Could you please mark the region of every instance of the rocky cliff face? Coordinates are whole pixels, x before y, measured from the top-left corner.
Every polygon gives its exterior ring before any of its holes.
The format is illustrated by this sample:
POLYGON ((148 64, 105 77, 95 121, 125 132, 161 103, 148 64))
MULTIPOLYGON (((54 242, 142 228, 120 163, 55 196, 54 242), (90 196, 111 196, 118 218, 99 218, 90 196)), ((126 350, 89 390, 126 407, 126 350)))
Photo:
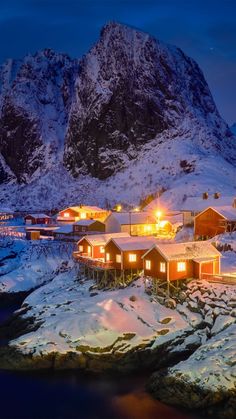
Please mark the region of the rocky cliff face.
POLYGON ((204 77, 197 64, 183 53, 180 49, 160 43, 149 35, 119 24, 110 23, 102 31, 100 40, 83 59, 81 63, 81 71, 76 84, 76 95, 69 121, 64 160, 67 167, 73 174, 80 173, 88 173, 101 179, 108 177, 121 169, 128 161, 136 158, 142 147, 162 133, 167 140, 171 130, 175 129, 175 136, 181 132, 183 124, 190 129, 200 125, 207 127, 210 134, 202 140, 203 146, 221 148, 221 139, 230 135, 226 125, 222 120, 219 115, 204 77))
POLYGON ((106 199, 112 195, 126 200, 132 190, 132 201, 161 189, 169 189, 180 179, 181 185, 186 184, 183 177, 192 174, 190 189, 199 187, 200 178, 204 184, 207 175, 214 190, 224 190, 226 185, 236 186, 229 179, 233 179, 236 156, 234 138, 227 125, 219 115, 204 77, 197 64, 176 47, 165 45, 147 34, 117 23, 110 23, 102 30, 100 39, 80 62, 48 49, 26 57, 21 61, 8 60, 0 69, 0 183, 11 183, 15 186, 0 193, 0 203, 17 196, 16 201, 28 199, 29 191, 34 203, 40 198, 47 206, 53 190, 54 198, 58 196, 58 205, 74 202, 75 198, 86 190, 87 197, 95 203, 103 205, 106 199), (222 173, 220 186, 216 178, 217 167, 224 165, 225 169, 222 173), (98 200, 94 202, 94 186, 97 191, 98 200), (31 184, 34 180, 33 198, 31 184))
POLYGON ((27 56, 21 61, 8 60, 0 69, 0 102, 1 106, 0 117, 0 146, 1 154, 5 164, 2 171, 0 181, 6 180, 6 165, 10 168, 18 182, 27 182, 42 167, 47 168, 49 163, 55 161, 59 151, 63 149, 65 132, 74 89, 74 78, 78 68, 77 63, 65 55, 57 54, 51 50, 47 49, 32 56, 27 56))

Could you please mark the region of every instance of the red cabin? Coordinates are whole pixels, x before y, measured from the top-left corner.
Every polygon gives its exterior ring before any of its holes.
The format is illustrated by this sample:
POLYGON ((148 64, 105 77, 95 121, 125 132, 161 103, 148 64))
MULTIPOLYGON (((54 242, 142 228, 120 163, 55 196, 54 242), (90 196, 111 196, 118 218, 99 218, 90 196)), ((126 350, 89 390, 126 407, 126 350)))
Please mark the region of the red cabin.
POLYGON ((29 225, 42 224, 49 224, 53 221, 51 217, 45 214, 41 213, 37 214, 29 214, 24 217, 25 224, 29 225))
POLYGON ((221 253, 209 242, 200 241, 198 242, 176 243, 172 244, 157 244, 153 246, 144 254, 143 258, 144 274, 151 277, 168 281, 182 280, 192 278, 201 279, 204 274, 210 274, 212 275, 220 273, 220 261, 221 253))

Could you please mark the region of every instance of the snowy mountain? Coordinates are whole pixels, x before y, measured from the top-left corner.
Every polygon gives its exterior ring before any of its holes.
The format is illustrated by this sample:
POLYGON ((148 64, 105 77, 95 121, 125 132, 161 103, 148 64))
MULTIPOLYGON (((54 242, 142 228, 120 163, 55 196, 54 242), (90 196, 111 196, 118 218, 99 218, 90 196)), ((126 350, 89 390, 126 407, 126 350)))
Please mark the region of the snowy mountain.
POLYGON ((236 185, 235 176, 236 153, 235 138, 219 114, 203 75, 197 64, 178 48, 161 43, 149 35, 118 23, 109 23, 102 30, 100 39, 80 61, 46 50, 24 58, 21 62, 9 61, 3 65, 0 71, 0 148, 1 152, 0 165, 0 203, 10 202, 13 206, 39 208, 71 204, 83 200, 102 205, 119 201, 138 203, 140 199, 159 190, 167 190, 166 195, 179 200, 187 193, 194 195, 206 190, 234 193, 236 185))
POLYGON ((15 178, 20 183, 29 182, 33 176, 37 175, 41 167, 45 169, 50 168, 55 161, 59 152, 63 152, 65 132, 74 89, 75 75, 78 70, 78 63, 65 55, 57 54, 51 50, 46 49, 31 56, 27 56, 21 61, 8 60, 0 69, 0 101, 1 105, 0 118, 0 136, 1 158, 2 173, 0 180, 4 182, 9 170, 13 173, 7 177, 15 178))

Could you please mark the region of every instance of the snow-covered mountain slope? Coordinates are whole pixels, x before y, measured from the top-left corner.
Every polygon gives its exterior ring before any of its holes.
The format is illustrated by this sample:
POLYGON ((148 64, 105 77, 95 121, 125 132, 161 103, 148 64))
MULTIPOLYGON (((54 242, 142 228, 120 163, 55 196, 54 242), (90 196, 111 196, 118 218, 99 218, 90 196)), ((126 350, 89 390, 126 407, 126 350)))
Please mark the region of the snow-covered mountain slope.
POLYGON ((197 64, 176 47, 165 45, 147 34, 117 23, 110 23, 102 30, 100 40, 79 63, 49 50, 27 57, 21 62, 8 62, 2 68, 0 75, 1 108, 0 127, 0 176, 3 183, 0 187, 0 204, 39 209, 65 205, 83 201, 103 205, 120 201, 138 204, 141 198, 161 190, 167 190, 167 199, 182 199, 184 194, 195 195, 206 190, 234 194, 236 185, 235 173, 236 155, 235 138, 219 114, 203 75, 197 64))

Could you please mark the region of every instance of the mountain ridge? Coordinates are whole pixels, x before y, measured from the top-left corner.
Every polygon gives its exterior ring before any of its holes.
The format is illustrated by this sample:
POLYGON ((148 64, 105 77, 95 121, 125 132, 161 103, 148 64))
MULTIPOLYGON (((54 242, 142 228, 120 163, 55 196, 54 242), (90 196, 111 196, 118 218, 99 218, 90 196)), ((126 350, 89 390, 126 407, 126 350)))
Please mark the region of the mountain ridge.
POLYGON ((76 203, 76 195, 103 205, 108 201, 127 200, 137 203, 141 197, 159 190, 169 190, 177 183, 183 184, 191 178, 189 194, 197 193, 195 183, 202 184, 201 188, 230 189, 230 193, 235 190, 236 183, 233 178, 236 159, 235 139, 227 125, 220 116, 202 72, 193 59, 188 57, 177 47, 167 45, 148 34, 118 23, 111 22, 102 29, 100 39, 80 61, 47 49, 18 61, 11 60, 0 67, 0 183, 0 204, 10 199, 13 205, 52 205, 52 192, 57 205, 76 203), (224 168, 220 177, 212 176, 217 162, 224 168), (232 184, 227 185, 227 175, 232 184), (94 187, 98 198, 94 198, 94 187))

